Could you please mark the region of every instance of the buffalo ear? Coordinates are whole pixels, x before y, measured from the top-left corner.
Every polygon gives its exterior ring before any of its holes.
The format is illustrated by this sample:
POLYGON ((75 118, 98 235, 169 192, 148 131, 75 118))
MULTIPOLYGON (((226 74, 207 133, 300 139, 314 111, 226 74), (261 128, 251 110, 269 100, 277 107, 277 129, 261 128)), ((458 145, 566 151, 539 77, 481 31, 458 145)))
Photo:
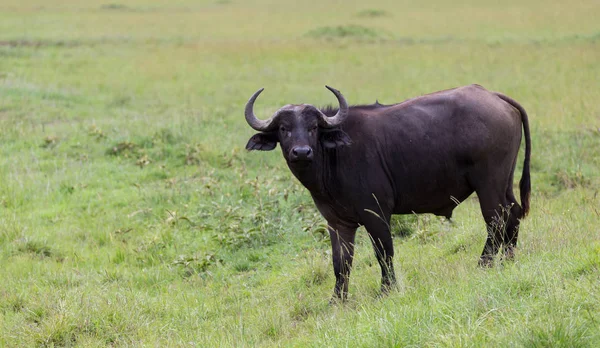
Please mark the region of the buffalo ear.
POLYGON ((257 133, 251 137, 246 145, 246 149, 250 151, 254 150, 267 151, 273 150, 276 147, 278 139, 275 133, 257 133))
POLYGON ((340 129, 335 129, 333 130, 321 130, 320 135, 320 140, 325 148, 332 149, 338 147, 351 145, 352 142, 350 138, 347 133, 346 133, 340 129))

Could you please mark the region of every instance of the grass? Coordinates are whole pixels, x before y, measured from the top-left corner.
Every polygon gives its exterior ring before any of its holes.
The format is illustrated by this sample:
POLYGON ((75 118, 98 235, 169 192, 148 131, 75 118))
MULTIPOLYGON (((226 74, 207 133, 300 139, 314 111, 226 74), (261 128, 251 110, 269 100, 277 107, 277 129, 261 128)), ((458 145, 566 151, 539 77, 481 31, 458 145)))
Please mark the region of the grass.
POLYGON ((491 1, 397 3, 377 0, 364 7, 362 3, 242 1, 27 1, 0 5, 0 326, 0 346, 452 346, 594 347, 599 345, 600 208, 600 114, 598 80, 600 73, 600 28, 597 23, 598 6, 595 2, 511 1, 498 5, 491 1), (474 82, 515 97, 529 112, 533 143, 531 215, 523 221, 517 260, 485 271, 475 267, 486 236, 476 199, 470 199, 455 210, 453 226, 428 215, 397 218, 393 224, 400 289, 381 299, 378 293, 380 271, 364 231, 359 232, 348 304, 328 306, 333 284, 328 236, 307 192, 292 178, 279 153, 247 153, 242 148, 253 133, 241 116, 244 103, 258 87, 267 87, 255 109, 263 118, 284 104, 302 102, 323 105, 334 102, 324 84, 339 88, 351 103, 393 103, 416 95, 474 82), (376 33, 378 40, 363 40, 365 33, 376 33))

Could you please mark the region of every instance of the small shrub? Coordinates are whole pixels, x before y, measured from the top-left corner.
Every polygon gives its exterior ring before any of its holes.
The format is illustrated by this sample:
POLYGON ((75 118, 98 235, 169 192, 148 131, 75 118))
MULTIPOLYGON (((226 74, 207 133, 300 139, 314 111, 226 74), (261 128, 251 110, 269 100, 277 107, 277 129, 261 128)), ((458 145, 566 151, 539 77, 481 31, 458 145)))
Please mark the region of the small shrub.
POLYGON ((60 186, 60 192, 66 195, 69 195, 74 193, 75 191, 75 186, 63 183, 60 186))
POLYGON ((284 333, 286 332, 283 326, 283 318, 281 318, 277 316, 269 316, 263 317, 262 324, 264 326, 262 330, 263 335, 271 339, 276 339, 284 333))
POLYGON ((234 270, 237 272, 246 272, 252 270, 252 264, 248 261, 250 260, 243 260, 236 262, 233 266, 234 270))
POLYGON ((184 277, 189 277, 195 274, 200 274, 206 272, 210 266, 218 263, 222 263, 221 259, 216 257, 215 254, 209 253, 209 254, 189 256, 181 255, 176 259, 173 262, 174 265, 178 265, 183 267, 184 273, 184 277))
POLYGON ((123 4, 115 3, 109 3, 107 4, 103 4, 99 7, 103 10, 117 10, 122 11, 127 10, 131 10, 131 8, 123 4))
POLYGON ((17 294, 2 293, 2 295, 0 298, 0 313, 5 313, 9 311, 18 312, 22 310, 26 307, 27 303, 24 297, 17 294))
POLYGON ((54 253, 50 247, 40 242, 34 241, 29 240, 17 250, 21 251, 19 252, 30 253, 39 256, 43 258, 52 257, 54 253))
POLYGON ((246 246, 249 247, 255 245, 263 244, 265 242, 263 234, 260 229, 253 227, 247 227, 241 226, 235 222, 231 222, 226 230, 229 232, 218 231, 213 234, 213 239, 223 246, 235 250, 239 249, 246 246))
POLYGON ((123 142, 121 142, 115 145, 108 150, 107 153, 111 155, 128 157, 132 154, 134 154, 137 152, 138 146, 137 144, 127 141, 123 142))
POLYGON ((150 164, 151 162, 150 157, 149 159, 148 155, 144 154, 136 160, 136 165, 142 168, 150 164))
POLYGON ((455 254, 466 251, 467 250, 467 246, 465 243, 459 242, 452 246, 449 251, 450 254, 455 254))
POLYGON ((40 324, 45 317, 47 316, 47 312, 46 308, 37 306, 39 307, 35 307, 29 308, 27 310, 26 317, 29 322, 37 324, 40 324))
POLYGON ((304 283, 307 287, 311 287, 317 285, 323 284, 328 278, 329 273, 329 269, 322 267, 317 267, 309 270, 311 271, 306 273, 300 277, 304 283))
POLYGON ((127 106, 130 102, 131 102, 132 98, 128 96, 118 96, 111 100, 111 102, 109 104, 110 107, 114 107, 118 108, 127 106))
POLYGON ((330 240, 328 226, 326 222, 319 213, 314 213, 302 219, 303 231, 311 234, 317 241, 326 243, 328 246, 330 240))
POLYGON ((600 247, 596 247, 598 250, 591 250, 588 255, 582 256, 582 258, 577 261, 576 265, 572 268, 566 271, 565 274, 570 276, 574 278, 578 278, 584 276, 590 276, 596 273, 600 273, 600 247))
POLYGON ((525 347, 537 348, 548 347, 567 347, 571 348, 578 347, 590 347, 585 326, 567 326, 562 323, 554 323, 556 324, 540 327, 535 327, 528 330, 529 331, 523 338, 522 346, 525 347))
POLYGON ((199 144, 193 145, 186 144, 186 153, 184 161, 186 165, 199 165, 202 161, 202 156, 206 151, 203 146, 204 145, 199 144))
POLYGON ((308 37, 320 39, 337 39, 341 38, 362 39, 375 39, 380 36, 377 31, 371 28, 366 27, 359 25, 343 25, 339 26, 330 26, 320 27, 310 31, 305 35, 308 37))
POLYGON ((391 232, 393 236, 403 238, 408 237, 414 234, 415 230, 414 229, 418 221, 418 217, 415 215, 393 215, 391 221, 391 232))
POLYGON ((415 232, 411 236, 412 239, 416 239, 419 243, 424 244, 428 243, 435 240, 438 235, 438 231, 433 224, 435 217, 428 215, 420 215, 416 216, 415 232))
POLYGON ((118 282, 124 279, 123 278, 123 277, 118 271, 114 270, 108 270, 106 268, 102 274, 102 278, 101 282, 104 284, 118 282))
POLYGON ((104 132, 99 128, 95 125, 93 125, 89 127, 88 131, 88 135, 97 139, 98 140, 100 140, 106 138, 106 136, 104 132))
POLYGON ((305 320, 312 315, 315 311, 315 309, 310 304, 302 302, 296 302, 290 312, 290 317, 295 320, 299 321, 303 321, 305 320))
POLYGON ((53 148, 57 145, 59 140, 57 136, 48 136, 44 138, 44 142, 42 145, 43 148, 53 148))
POLYGON ((591 184, 591 180, 585 176, 581 171, 568 171, 560 169, 555 175, 554 181, 557 186, 561 189, 572 189, 580 187, 584 188, 588 188, 591 184))
POLYGON ((387 11, 380 9, 367 9, 360 11, 356 14, 358 17, 369 18, 373 18, 389 16, 390 15, 387 11))

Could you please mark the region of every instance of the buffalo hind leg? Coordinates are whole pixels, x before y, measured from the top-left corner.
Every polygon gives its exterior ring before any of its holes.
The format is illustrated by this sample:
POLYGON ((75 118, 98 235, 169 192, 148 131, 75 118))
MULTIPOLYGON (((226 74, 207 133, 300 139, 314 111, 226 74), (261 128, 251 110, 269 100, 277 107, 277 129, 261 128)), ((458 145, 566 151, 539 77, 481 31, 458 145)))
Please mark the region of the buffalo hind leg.
POLYGON ((506 198, 502 195, 495 194, 492 192, 477 192, 479 198, 481 210, 486 223, 487 231, 487 235, 486 242, 479 261, 479 266, 484 267, 489 267, 493 265, 493 260, 505 238, 505 233, 510 212, 510 207, 507 203, 506 198))
POLYGON ((491 267, 493 263, 494 256, 498 253, 503 240, 504 229, 505 223, 501 219, 497 217, 492 217, 488 223, 486 218, 487 231, 487 235, 486 242, 479 261, 479 266, 484 267, 491 267))
POLYGON ((506 260, 510 260, 514 259, 514 250, 517 244, 520 221, 522 214, 522 207, 518 204, 511 189, 507 194, 507 198, 510 205, 509 215, 507 221, 506 229, 503 242, 504 252, 504 256, 506 260))
POLYGON ((344 301, 347 297, 348 291, 348 284, 353 260, 354 250, 354 243, 356 231, 356 227, 348 227, 340 225, 331 225, 330 223, 329 230, 332 248, 332 258, 334 271, 336 279, 332 301, 340 300, 344 301))
POLYGON ((394 251, 392 238, 389 226, 390 226, 389 214, 384 217, 371 215, 364 218, 365 226, 372 242, 377 259, 381 269, 382 280, 381 281, 381 292, 385 294, 395 287, 397 282, 393 264, 394 251))

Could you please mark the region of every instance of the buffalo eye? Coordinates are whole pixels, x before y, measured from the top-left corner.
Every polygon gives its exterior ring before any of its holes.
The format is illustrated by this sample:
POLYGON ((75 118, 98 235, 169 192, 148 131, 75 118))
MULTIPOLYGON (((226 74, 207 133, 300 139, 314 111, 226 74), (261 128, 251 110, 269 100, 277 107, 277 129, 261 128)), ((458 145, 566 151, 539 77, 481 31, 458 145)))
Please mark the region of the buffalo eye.
POLYGON ((281 126, 280 125, 280 129, 279 127, 280 132, 288 137, 292 136, 291 135, 291 131, 290 133, 286 128, 287 127, 281 126))
POLYGON ((316 126, 311 126, 308 130, 308 131, 311 135, 316 133, 318 126, 314 125, 316 126))

